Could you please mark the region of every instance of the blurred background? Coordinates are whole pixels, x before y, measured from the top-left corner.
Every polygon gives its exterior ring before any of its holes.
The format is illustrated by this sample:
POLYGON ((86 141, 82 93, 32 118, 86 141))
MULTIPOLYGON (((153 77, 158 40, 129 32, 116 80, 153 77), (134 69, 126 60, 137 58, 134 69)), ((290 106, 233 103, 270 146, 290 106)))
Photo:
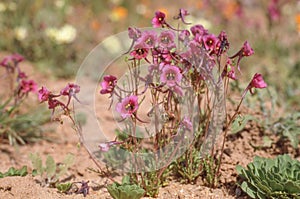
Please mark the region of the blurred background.
MULTIPOLYGON (((263 74, 269 87, 257 97, 262 103, 268 101, 274 106, 280 107, 282 111, 299 111, 299 105, 300 93, 299 89, 300 73, 300 61, 299 56, 300 44, 299 40, 300 34, 300 1, 294 0, 198 0, 176 1, 130 0, 46 0, 42 1, 28 0, 0 0, 0 45, 1 53, 18 53, 23 55, 34 65, 35 69, 42 73, 49 74, 57 78, 71 78, 75 76, 76 72, 83 60, 93 48, 108 36, 127 30, 128 26, 143 27, 150 27, 152 18, 156 9, 165 12, 169 23, 173 24, 172 17, 178 14, 179 7, 187 9, 191 14, 185 20, 194 24, 201 24, 212 33, 217 34, 222 30, 226 31, 229 37, 230 49, 229 54, 232 54, 240 49, 246 39, 256 51, 254 55, 242 61, 242 80, 247 84, 251 74, 258 72, 263 74)), ((270 114, 275 114, 271 110, 270 114)))

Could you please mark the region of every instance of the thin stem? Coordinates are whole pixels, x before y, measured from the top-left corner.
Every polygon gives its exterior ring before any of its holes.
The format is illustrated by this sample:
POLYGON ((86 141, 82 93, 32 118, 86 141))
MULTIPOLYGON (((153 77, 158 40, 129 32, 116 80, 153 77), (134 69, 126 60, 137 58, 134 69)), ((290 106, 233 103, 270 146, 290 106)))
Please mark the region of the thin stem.
POLYGON ((239 113, 239 110, 241 105, 248 90, 249 89, 246 89, 243 94, 241 99, 235 111, 235 112, 232 117, 230 117, 228 124, 226 121, 226 125, 224 135, 221 151, 220 158, 219 156, 219 161, 217 166, 217 170, 216 174, 219 174, 221 166, 221 163, 224 151, 225 143, 227 134, 229 130, 229 128, 236 117, 239 113))

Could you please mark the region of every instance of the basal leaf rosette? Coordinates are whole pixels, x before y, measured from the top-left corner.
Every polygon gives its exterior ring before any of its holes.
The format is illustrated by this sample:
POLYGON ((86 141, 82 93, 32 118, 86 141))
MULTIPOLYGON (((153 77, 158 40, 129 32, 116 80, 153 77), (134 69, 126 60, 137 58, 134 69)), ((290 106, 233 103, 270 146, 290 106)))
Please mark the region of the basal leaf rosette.
POLYGON ((236 167, 238 174, 244 179, 240 186, 244 192, 248 194, 251 198, 268 199, 291 199, 300 199, 300 163, 297 159, 292 159, 289 155, 285 154, 286 155, 280 155, 273 159, 259 157, 255 157, 253 162, 249 163, 245 169, 239 165, 236 167))

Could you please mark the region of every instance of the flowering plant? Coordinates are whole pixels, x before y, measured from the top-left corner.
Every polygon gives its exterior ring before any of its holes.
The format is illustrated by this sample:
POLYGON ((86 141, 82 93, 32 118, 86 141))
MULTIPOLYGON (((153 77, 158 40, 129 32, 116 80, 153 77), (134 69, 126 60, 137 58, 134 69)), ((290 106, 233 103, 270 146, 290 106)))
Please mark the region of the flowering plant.
MULTIPOLYGON (((129 72, 127 80, 109 74, 103 77, 101 94, 108 94, 112 101, 110 107, 115 103, 115 110, 121 117, 120 122, 125 124, 126 139, 117 136, 115 141, 110 141, 105 148, 99 145, 100 151, 107 152, 109 148, 116 146, 134 153, 156 153, 165 156, 164 161, 158 161, 159 155, 153 157, 155 183, 162 184, 162 176, 172 161, 177 160, 176 166, 182 176, 188 178, 188 181, 194 181, 199 175, 204 174, 200 161, 204 162, 208 155, 213 162, 212 177, 208 183, 212 186, 216 185, 219 173, 226 135, 232 123, 240 112, 240 106, 248 90, 253 94, 253 88, 264 88, 268 86, 264 81, 261 74, 255 74, 241 96, 239 104, 231 115, 226 108, 226 96, 228 92, 228 81, 237 81, 236 71, 242 71, 241 62, 242 58, 255 54, 249 43, 245 42, 238 52, 231 56, 227 53, 230 45, 226 32, 222 31, 217 35, 211 33, 200 24, 193 26, 189 29, 175 28, 167 22, 166 15, 158 10, 152 20, 153 27, 162 29, 144 31, 137 28, 128 28, 128 34, 132 41, 132 45, 127 54, 127 63, 129 72), (218 154, 215 146, 218 136, 222 131, 224 136, 222 141, 221 148, 218 154), (142 140, 136 136, 143 127, 150 137, 142 136, 142 140), (146 66, 147 72, 143 74, 142 69, 146 66), (142 110, 150 106, 148 111, 142 110), (117 83, 122 82, 123 87, 117 83), (150 143, 151 147, 145 146, 150 143), (195 164, 199 166, 195 168, 195 164)), ((152 190, 144 182, 150 179, 144 174, 137 174, 144 165, 139 162, 143 160, 132 159, 136 166, 132 170, 132 180, 145 189, 149 196, 152 190)), ((185 17, 189 14, 186 10, 180 9, 179 14, 174 18, 187 25, 185 17)))
MULTIPOLYGON (((28 78, 28 77, 19 64, 24 60, 24 57, 18 54, 13 54, 3 58, 3 59, 0 63, 0 67, 2 71, 1 80, 3 80, 1 85, 6 86, 5 93, 1 93, 0 110, 0 135, 9 139, 10 144, 16 143, 17 141, 23 144, 25 143, 20 132, 16 129, 19 124, 24 124, 30 121, 30 119, 25 117, 20 114, 18 109, 23 102, 28 97, 29 93, 37 93, 37 83, 33 80, 28 78), (2 72, 4 69, 4 74, 2 72)), ((22 129, 21 131, 30 131, 30 129, 22 129)))
MULTIPOLYGON (((104 162, 109 163, 110 152, 119 152, 124 155, 118 156, 110 166, 119 168, 130 173, 130 182, 138 185, 145 190, 145 194, 151 196, 157 196, 159 187, 163 185, 169 173, 171 162, 177 168, 177 172, 188 181, 192 182, 202 175, 207 177, 209 185, 216 186, 220 173, 220 167, 224 148, 225 138, 233 121, 240 112, 240 106, 249 90, 253 95, 253 88, 264 88, 268 85, 264 81, 261 74, 255 74, 243 93, 236 109, 231 114, 226 108, 226 98, 228 94, 229 81, 238 81, 236 71, 242 71, 241 60, 245 57, 251 56, 254 52, 247 40, 236 53, 231 56, 227 53, 230 45, 226 32, 222 31, 217 35, 211 33, 200 24, 194 25, 189 29, 175 28, 168 22, 164 13, 157 11, 152 21, 153 27, 161 29, 144 30, 132 27, 128 28, 128 36, 132 41, 132 45, 124 55, 128 70, 127 74, 119 77, 111 74, 105 74, 100 84, 101 88, 100 94, 109 96, 111 102, 108 108, 115 111, 118 122, 123 129, 116 135, 115 139, 98 144, 99 151, 103 152, 103 156, 96 156, 96 158, 103 157, 104 162), (224 133, 219 150, 217 146, 220 133, 224 133)), ((54 94, 43 87, 39 90, 39 101, 47 101, 54 114, 55 108, 60 107, 65 115, 69 116, 75 125, 77 124, 70 114, 69 104, 72 97, 79 101, 75 94, 80 93, 79 85, 70 84, 58 94, 54 94), (67 96, 67 102, 62 102, 59 98, 67 96)), ((178 15, 174 18, 185 25, 189 25, 186 19, 188 12, 181 8, 178 15)), ((77 125, 76 129, 81 137, 81 127, 77 125)), ((90 153, 96 163, 99 167, 94 155, 90 153)))

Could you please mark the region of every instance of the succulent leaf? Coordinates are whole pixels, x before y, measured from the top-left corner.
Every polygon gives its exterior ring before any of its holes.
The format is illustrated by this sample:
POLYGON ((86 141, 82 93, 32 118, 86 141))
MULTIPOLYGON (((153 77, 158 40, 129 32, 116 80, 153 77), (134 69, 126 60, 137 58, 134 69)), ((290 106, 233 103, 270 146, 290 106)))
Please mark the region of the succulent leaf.
POLYGON ((300 197, 300 162, 291 158, 289 155, 278 155, 275 159, 271 159, 259 157, 255 157, 253 162, 249 163, 245 169, 239 165, 236 168, 238 173, 244 181, 240 185, 241 189, 248 194, 251 198, 270 199, 286 199, 284 198, 299 199, 300 197))

